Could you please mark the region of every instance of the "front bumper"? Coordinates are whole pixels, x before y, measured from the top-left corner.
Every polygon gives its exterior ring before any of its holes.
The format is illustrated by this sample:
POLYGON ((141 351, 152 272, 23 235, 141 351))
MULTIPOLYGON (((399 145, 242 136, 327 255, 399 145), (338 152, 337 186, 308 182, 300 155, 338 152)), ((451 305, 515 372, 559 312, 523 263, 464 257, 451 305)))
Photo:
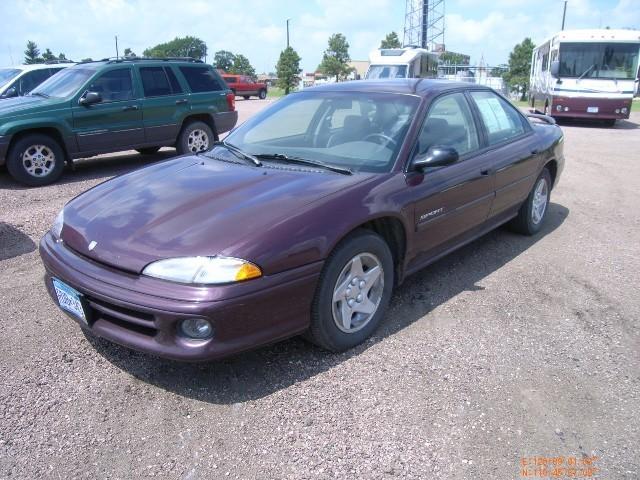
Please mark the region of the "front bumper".
POLYGON ((169 282, 144 277, 145 288, 139 287, 143 280, 140 276, 116 270, 80 256, 47 233, 40 242, 40 253, 46 270, 45 281, 49 293, 57 304, 56 296, 52 285, 52 277, 58 278, 83 294, 89 315, 88 325, 72 316, 82 327, 101 337, 130 348, 177 360, 190 361, 201 361, 217 359, 301 333, 309 327, 311 303, 322 266, 319 262, 245 283, 240 291, 237 285, 206 287, 171 284, 172 299, 163 294, 169 282), (181 320, 194 317, 207 318, 214 326, 214 337, 205 341, 196 341, 183 338, 178 332, 178 325, 181 320), (148 287, 155 282, 159 285, 157 291, 148 287), (220 298, 215 301, 200 301, 204 298, 220 298))
POLYGON ((602 120, 628 119, 630 115, 632 100, 623 98, 618 99, 602 98, 572 97, 553 96, 550 115, 554 117, 604 119, 602 120), (597 108, 597 112, 588 110, 593 108, 597 108), (622 113, 622 109, 626 109, 626 112, 622 113))
POLYGON ((6 156, 7 156, 11 138, 10 136, 0 136, 0 165, 4 165, 6 162, 6 156))

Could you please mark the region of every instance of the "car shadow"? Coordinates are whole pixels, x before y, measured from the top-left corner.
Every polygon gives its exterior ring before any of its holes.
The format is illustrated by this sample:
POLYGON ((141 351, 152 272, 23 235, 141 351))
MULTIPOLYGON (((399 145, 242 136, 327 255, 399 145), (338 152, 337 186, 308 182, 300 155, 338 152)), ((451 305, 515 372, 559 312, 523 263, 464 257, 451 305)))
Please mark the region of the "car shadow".
POLYGON ((32 252, 36 249, 36 245, 29 236, 10 224, 4 222, 0 222, 0 260, 4 260, 32 252))
MULTIPOLYGON (((67 167, 55 185, 63 185, 98 179, 106 180, 114 176, 120 175, 154 163, 172 158, 177 156, 175 149, 164 149, 154 154, 143 155, 136 152, 111 154, 75 160, 73 168, 67 167)), ((15 190, 25 190, 38 187, 30 187, 22 185, 9 176, 5 169, 0 171, 0 189, 15 190)))
POLYGON ((440 305, 462 292, 481 289, 477 283, 515 258, 558 228, 568 216, 569 210, 561 205, 551 202, 544 227, 537 235, 530 237, 514 234, 504 228, 498 228, 408 278, 394 293, 386 319, 373 337, 363 344, 344 353, 336 354, 323 351, 298 337, 219 361, 199 364, 180 363, 133 351, 86 333, 86 338, 106 360, 139 380, 185 397, 215 404, 230 404, 258 399, 324 372, 359 354, 415 322, 440 305))

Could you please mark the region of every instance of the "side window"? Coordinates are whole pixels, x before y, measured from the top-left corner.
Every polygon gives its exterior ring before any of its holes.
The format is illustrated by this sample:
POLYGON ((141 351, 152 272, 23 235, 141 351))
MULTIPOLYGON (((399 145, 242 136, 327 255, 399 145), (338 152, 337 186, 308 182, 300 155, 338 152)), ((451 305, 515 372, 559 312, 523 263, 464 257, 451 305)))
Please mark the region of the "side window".
POLYGON ((493 145, 523 134, 525 130, 522 118, 515 108, 509 104, 503 99, 494 93, 489 91, 478 91, 471 92, 471 96, 477 106, 487 131, 489 144, 493 145))
POLYGON ((140 70, 144 94, 145 97, 167 96, 172 94, 172 90, 165 71, 163 67, 142 67, 140 70))
POLYGON ((121 68, 108 71, 93 81, 88 88, 88 90, 100 93, 104 102, 123 101, 133 99, 133 92, 130 68, 121 68))
POLYGON ((166 73, 169 79, 169 80, 173 94, 178 94, 183 93, 183 90, 172 68, 170 67, 164 67, 166 73))
POLYGON ((451 147, 455 148, 460 156, 479 148, 478 134, 471 110, 463 93, 452 93, 436 99, 430 108, 418 138, 418 154, 425 154, 431 146, 451 147))
POLYGON ((221 86, 213 70, 207 67, 193 66, 184 66, 179 68, 184 76, 190 88, 193 93, 217 91, 222 90, 221 86))
POLYGON ((228 83, 235 83, 235 81, 234 77, 230 77, 226 76, 227 77, 223 77, 224 81, 228 83))
POLYGON ((32 71, 26 74, 20 79, 19 86, 19 92, 21 95, 25 95, 49 77, 49 72, 47 68, 42 70, 38 70, 32 71))
POLYGON ((547 52, 543 54, 542 61, 542 71, 547 71, 548 69, 548 65, 549 53, 547 52))

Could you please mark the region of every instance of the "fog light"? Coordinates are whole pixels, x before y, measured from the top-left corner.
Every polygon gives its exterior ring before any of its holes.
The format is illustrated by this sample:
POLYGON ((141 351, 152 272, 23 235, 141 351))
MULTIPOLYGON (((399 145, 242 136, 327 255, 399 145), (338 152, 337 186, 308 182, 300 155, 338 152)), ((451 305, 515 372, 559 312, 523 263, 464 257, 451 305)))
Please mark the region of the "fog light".
POLYGON ((628 113, 628 109, 625 107, 624 106, 621 110, 622 115, 623 114, 627 114, 628 113))
POLYGON ((615 109, 615 113, 618 114, 620 113, 620 109, 615 109))
POLYGON ((556 108, 557 111, 560 112, 562 111, 563 107, 560 105, 559 104, 556 108))
POLYGON ((210 322, 204 319, 195 318, 184 319, 180 324, 180 331, 185 336, 192 339, 209 339, 213 334, 213 328, 210 322))
POLYGON ((564 110, 566 112, 570 111, 569 110, 569 107, 566 107, 565 105, 564 110))

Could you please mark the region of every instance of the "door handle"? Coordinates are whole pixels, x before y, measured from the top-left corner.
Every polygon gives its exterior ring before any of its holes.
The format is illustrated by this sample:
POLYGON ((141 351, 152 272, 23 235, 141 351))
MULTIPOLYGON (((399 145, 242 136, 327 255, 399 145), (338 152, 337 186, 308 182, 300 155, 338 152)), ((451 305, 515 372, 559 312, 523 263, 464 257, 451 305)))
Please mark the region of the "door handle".
POLYGON ((492 169, 486 169, 479 172, 483 176, 488 176, 494 173, 492 169))
POLYGON ((130 105, 122 108, 122 111, 133 111, 138 110, 138 106, 134 105, 130 105))
POLYGON ((533 149, 531 152, 532 155, 535 155, 539 153, 539 150, 537 149, 533 149))
POLYGON ((178 105, 184 104, 188 103, 188 100, 186 99, 179 99, 181 100, 176 100, 175 104, 178 105))

